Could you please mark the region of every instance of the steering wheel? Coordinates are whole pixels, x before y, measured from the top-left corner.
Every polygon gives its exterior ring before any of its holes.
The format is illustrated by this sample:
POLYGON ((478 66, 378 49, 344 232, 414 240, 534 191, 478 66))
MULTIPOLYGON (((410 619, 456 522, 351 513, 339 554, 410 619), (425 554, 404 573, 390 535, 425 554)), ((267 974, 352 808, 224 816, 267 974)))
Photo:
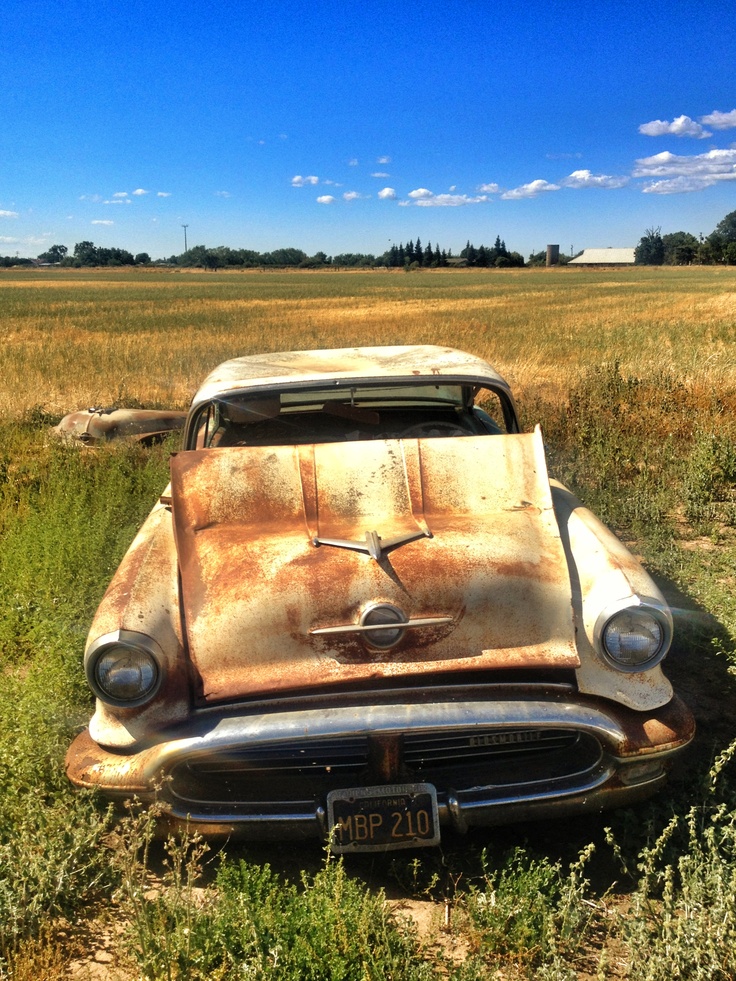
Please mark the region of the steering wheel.
POLYGON ((467 431, 456 423, 441 421, 428 421, 415 424, 402 431, 401 438, 420 438, 450 436, 464 436, 469 435, 467 431))

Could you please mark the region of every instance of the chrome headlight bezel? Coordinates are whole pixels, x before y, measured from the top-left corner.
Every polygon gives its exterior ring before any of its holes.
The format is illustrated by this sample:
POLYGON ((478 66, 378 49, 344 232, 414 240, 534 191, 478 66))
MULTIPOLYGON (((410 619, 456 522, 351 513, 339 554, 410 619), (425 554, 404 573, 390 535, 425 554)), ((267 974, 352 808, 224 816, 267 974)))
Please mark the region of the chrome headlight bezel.
MULTIPOLYGON (((164 679, 164 660, 162 651, 156 642, 147 635, 131 631, 119 630, 97 638, 89 647, 85 656, 85 667, 87 682, 97 698, 109 705, 122 708, 135 708, 150 702, 159 691, 164 679), (127 698, 117 695, 106 688, 104 681, 104 664, 117 656, 120 662, 128 661, 128 670, 137 663, 139 674, 146 679, 145 684, 141 684, 139 693, 127 698)), ((123 670, 122 663, 116 670, 123 670)))
POLYGON ((631 596, 608 605, 598 616, 594 630, 594 640, 596 649, 608 664, 617 670, 626 673, 638 673, 651 669, 660 663, 667 654, 672 640, 673 630, 672 614, 667 606, 654 599, 631 596), (620 659, 614 651, 612 628, 617 624, 622 622, 622 618, 629 618, 631 622, 640 624, 642 636, 648 633, 653 634, 652 626, 656 630, 651 651, 639 661, 633 662, 620 659))

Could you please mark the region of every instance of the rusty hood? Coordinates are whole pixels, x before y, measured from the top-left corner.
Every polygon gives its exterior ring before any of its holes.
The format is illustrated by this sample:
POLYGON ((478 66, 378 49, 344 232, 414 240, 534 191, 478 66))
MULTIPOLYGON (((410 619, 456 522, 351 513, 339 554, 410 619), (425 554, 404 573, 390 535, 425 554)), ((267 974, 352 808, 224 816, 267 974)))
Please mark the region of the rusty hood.
POLYGON ((391 676, 453 671, 523 667, 577 667, 569 573, 553 509, 540 431, 534 434, 345 442, 300 446, 244 447, 181 452, 172 459, 172 501, 186 631, 191 657, 201 682, 200 700, 212 702, 277 691, 319 687, 391 676), (362 618, 376 603, 395 607, 406 626, 393 646, 380 650, 360 628, 362 618))

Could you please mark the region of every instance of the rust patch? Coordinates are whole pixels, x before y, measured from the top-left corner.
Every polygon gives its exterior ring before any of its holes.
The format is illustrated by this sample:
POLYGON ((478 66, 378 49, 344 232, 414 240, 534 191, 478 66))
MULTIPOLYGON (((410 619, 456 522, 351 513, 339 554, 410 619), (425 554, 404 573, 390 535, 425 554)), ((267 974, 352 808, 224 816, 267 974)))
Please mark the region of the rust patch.
POLYGON ((373 677, 475 668, 578 666, 567 569, 545 473, 538 473, 537 435, 518 436, 385 440, 300 446, 242 447, 180 453, 172 461, 173 512, 182 579, 184 616, 191 655, 203 682, 203 698, 210 700, 373 677), (312 636, 313 629, 357 624, 367 606, 379 602, 395 605, 409 618, 451 617, 453 623, 408 631, 395 647, 380 652, 353 634, 312 636), (366 534, 401 542, 377 561, 348 543, 366 541, 366 534), (336 540, 339 545, 315 545, 315 539, 336 540))

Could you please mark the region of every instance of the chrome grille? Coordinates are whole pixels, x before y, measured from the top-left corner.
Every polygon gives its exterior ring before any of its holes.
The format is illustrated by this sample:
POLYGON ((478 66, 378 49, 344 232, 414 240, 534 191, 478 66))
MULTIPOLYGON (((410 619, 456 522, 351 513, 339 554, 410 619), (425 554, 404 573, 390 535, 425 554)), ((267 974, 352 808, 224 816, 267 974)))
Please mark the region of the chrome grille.
POLYGON ((397 748, 393 773, 373 773, 370 735, 306 739, 297 742, 245 746, 223 754, 194 757, 178 763, 172 770, 171 792, 181 801, 190 804, 315 801, 334 789, 416 779, 434 783, 439 791, 451 787, 455 792, 480 786, 512 787, 544 780, 566 779, 597 766, 602 752, 596 738, 578 731, 558 729, 500 729, 480 728, 423 731, 390 735, 397 748))

